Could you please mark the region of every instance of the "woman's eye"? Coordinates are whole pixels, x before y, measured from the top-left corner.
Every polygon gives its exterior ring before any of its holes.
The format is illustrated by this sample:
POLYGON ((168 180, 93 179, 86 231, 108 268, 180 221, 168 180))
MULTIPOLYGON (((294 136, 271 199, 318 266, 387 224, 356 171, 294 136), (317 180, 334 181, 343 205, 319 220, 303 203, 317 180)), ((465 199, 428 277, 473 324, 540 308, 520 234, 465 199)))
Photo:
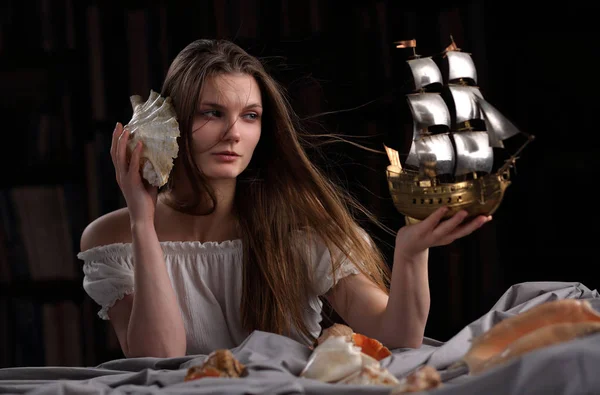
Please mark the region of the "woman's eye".
POLYGON ((206 117, 212 118, 213 117, 220 117, 221 115, 220 111, 214 110, 210 110, 208 111, 202 111, 201 114, 202 115, 206 117))
POLYGON ((256 113, 248 113, 250 114, 245 114, 244 117, 251 120, 255 120, 259 118, 259 115, 256 113))

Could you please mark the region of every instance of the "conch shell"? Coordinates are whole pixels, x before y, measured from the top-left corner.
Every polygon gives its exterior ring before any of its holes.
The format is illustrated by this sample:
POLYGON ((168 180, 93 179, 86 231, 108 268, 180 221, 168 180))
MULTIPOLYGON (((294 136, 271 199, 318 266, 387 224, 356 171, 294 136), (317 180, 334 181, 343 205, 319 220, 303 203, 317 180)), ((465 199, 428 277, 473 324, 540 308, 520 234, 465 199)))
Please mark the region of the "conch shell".
POLYGON ((170 97, 164 98, 152 89, 146 102, 138 95, 131 96, 130 100, 133 110, 133 116, 129 122, 124 128, 130 131, 130 137, 127 143, 127 149, 129 156, 140 139, 143 144, 140 167, 142 168, 142 175, 152 186, 161 187, 166 184, 173 166, 173 159, 177 157, 178 153, 177 139, 180 135, 179 126, 170 97))
POLYGON ((339 336, 344 336, 348 342, 352 341, 352 336, 354 332, 351 328, 346 325, 335 323, 329 327, 324 329, 321 335, 316 341, 315 346, 318 346, 330 337, 339 336))
POLYGON ((359 348, 348 342, 341 336, 334 336, 329 338, 315 348, 300 376, 325 382, 336 382, 345 378, 358 371, 365 365, 379 365, 377 361, 361 352, 359 348))
POLYGON ((362 334, 354 333, 352 336, 352 343, 361 348, 361 352, 366 354, 370 356, 379 361, 384 359, 391 355, 391 351, 380 342, 374 338, 370 338, 362 334))
POLYGON ((326 338, 321 338, 300 375, 302 377, 313 379, 329 383, 350 384, 363 384, 396 385, 400 383, 394 376, 381 366, 379 360, 363 352, 352 340, 352 335, 344 334, 337 335, 335 330, 341 328, 334 328, 334 330, 328 333, 326 338))
POLYGON ((245 377, 248 373, 247 368, 234 357, 230 350, 224 349, 220 349, 210 353, 202 365, 189 368, 184 380, 185 381, 189 381, 199 379, 206 377, 217 377, 232 378, 245 377))
POLYGON ((348 326, 340 324, 335 324, 324 330, 316 341, 314 350, 300 376, 329 383, 363 385, 385 385, 391 387, 390 394, 397 394, 415 392, 438 388, 442 385, 441 374, 433 367, 426 364, 402 379, 398 379, 380 364, 381 360, 391 355, 391 351, 377 340, 355 332, 348 326))
POLYGON ((336 323, 328 328, 324 329, 322 335, 317 339, 316 344, 317 346, 321 344, 329 338, 339 336, 343 337, 346 341, 350 342, 356 346, 360 347, 361 352, 370 356, 379 361, 391 355, 391 351, 380 342, 374 338, 370 338, 362 334, 356 333, 349 327, 345 325, 336 323))

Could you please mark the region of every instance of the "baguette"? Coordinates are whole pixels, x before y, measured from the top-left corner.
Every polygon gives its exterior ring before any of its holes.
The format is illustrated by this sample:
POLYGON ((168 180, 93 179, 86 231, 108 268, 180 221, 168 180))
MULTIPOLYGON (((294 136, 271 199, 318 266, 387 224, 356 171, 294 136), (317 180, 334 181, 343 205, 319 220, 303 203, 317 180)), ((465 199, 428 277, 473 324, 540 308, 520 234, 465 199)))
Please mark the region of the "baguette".
POLYGON ((461 360, 468 365, 470 372, 479 371, 484 363, 491 358, 505 351, 509 345, 518 340, 537 330, 554 324, 591 322, 600 323, 600 314, 596 312, 588 301, 575 299, 561 299, 540 304, 526 311, 497 323, 489 330, 474 340, 469 350, 461 360))
POLYGON ((524 354, 528 353, 537 349, 550 346, 579 338, 595 333, 600 332, 600 322, 594 322, 589 321, 585 322, 552 324, 535 330, 521 337, 512 343, 501 353, 495 355, 483 363, 476 366, 470 373, 475 374, 481 373, 501 364, 505 363, 524 354))

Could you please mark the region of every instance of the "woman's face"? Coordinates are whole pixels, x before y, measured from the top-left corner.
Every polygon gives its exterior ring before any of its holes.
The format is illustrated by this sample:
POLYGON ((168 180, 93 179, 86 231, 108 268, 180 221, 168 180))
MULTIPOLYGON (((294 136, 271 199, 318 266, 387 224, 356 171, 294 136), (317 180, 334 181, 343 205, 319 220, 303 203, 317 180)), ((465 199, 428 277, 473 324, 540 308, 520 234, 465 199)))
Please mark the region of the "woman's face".
POLYGON ((262 109, 261 92, 254 78, 246 74, 239 74, 222 74, 208 78, 204 83, 202 92, 192 126, 193 154, 199 168, 208 179, 234 179, 245 170, 249 163, 261 134, 261 123, 262 109))

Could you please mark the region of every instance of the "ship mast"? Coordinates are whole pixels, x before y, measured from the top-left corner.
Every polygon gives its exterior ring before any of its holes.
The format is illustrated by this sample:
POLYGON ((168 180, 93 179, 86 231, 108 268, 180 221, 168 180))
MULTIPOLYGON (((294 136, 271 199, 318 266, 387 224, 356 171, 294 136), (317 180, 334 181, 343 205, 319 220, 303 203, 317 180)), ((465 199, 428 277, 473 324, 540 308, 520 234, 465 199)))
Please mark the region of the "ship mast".
POLYGON ((428 180, 433 183, 437 182, 438 176, 452 173, 454 166, 454 155, 451 141, 446 133, 440 134, 433 134, 431 128, 449 130, 451 119, 448 108, 439 91, 444 82, 441 72, 432 57, 422 57, 416 53, 416 40, 409 40, 396 42, 397 48, 412 48, 414 54, 405 61, 411 70, 412 82, 412 89, 405 95, 412 119, 412 140, 410 149, 405 163, 409 168, 418 169, 419 180, 428 180))

